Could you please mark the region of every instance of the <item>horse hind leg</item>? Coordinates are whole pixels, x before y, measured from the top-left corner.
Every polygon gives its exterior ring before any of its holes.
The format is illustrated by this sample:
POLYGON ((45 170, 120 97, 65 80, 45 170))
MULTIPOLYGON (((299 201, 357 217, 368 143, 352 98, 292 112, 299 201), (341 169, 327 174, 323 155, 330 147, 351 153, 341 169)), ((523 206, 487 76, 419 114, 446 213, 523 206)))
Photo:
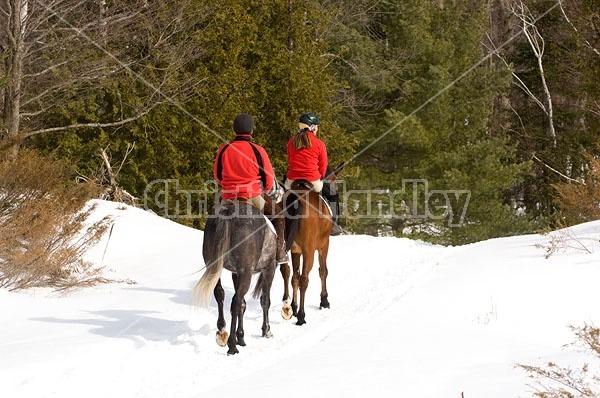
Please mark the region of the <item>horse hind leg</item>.
POLYGON ((270 297, 270 292, 275 271, 274 269, 262 272, 260 277, 261 287, 261 292, 260 301, 263 313, 262 337, 270 338, 273 336, 270 330, 269 315, 269 310, 271 302, 270 297))
POLYGON ((223 308, 225 295, 224 290, 221 284, 221 280, 219 279, 214 289, 214 296, 216 300, 218 308, 217 333, 216 331, 216 341, 218 345, 224 347, 227 343, 228 337, 229 335, 226 329, 226 322, 224 318, 224 312, 223 308))
POLYGON ((319 251, 319 274, 321 281, 321 297, 320 308, 330 308, 330 304, 328 300, 328 295, 326 281, 328 274, 328 270, 326 260, 327 262, 327 247, 323 250, 319 251))
POLYGON ((263 310, 263 318, 262 333, 262 337, 271 338, 274 336, 270 330, 270 325, 269 320, 268 313, 270 306, 270 298, 268 294, 262 294, 260 300, 261 306, 263 310))
POLYGON ((238 342, 236 335, 238 315, 239 311, 238 310, 241 306, 241 301, 239 296, 236 292, 232 299, 231 308, 231 320, 230 333, 227 341, 228 349, 227 355, 233 355, 239 353, 239 351, 236 346, 238 342))
POLYGON ((303 264, 302 273, 300 277, 299 285, 300 291, 300 303, 299 308, 297 314, 297 325, 302 325, 306 323, 305 316, 305 301, 306 291, 308 287, 309 281, 309 275, 312 269, 314 262, 314 252, 311 254, 305 254, 302 256, 303 264))
POLYGON ((244 297, 248 290, 251 282, 251 275, 247 274, 233 274, 233 279, 235 287, 235 293, 232 299, 231 308, 231 319, 230 334, 227 343, 229 349, 227 353, 229 355, 233 355, 239 353, 237 345, 245 346, 244 338, 243 321, 243 317, 246 305, 244 297))
POLYGON ((289 290, 290 276, 290 268, 288 264, 280 264, 280 270, 283 278, 284 284, 284 293, 282 301, 283 301, 281 312, 283 319, 287 320, 291 319, 293 315, 293 311, 290 303, 291 303, 289 290))
POLYGON ((244 337, 245 334, 243 324, 244 316, 246 309, 246 302, 244 297, 242 297, 241 307, 239 311, 240 311, 238 318, 238 326, 236 331, 237 345, 242 346, 246 346, 246 345, 244 337))
POLYGON ((300 282, 300 263, 301 255, 297 253, 292 253, 293 274, 292 277, 292 296, 291 307, 293 316, 297 316, 298 302, 298 293, 300 282))

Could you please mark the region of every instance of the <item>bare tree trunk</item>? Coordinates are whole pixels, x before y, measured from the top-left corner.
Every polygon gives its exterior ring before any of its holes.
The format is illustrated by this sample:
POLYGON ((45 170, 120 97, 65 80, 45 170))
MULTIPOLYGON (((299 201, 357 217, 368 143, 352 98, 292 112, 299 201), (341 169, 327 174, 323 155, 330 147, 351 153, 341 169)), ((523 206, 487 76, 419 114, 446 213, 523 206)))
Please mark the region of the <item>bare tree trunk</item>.
MULTIPOLYGON (((128 204, 133 206, 137 206, 139 202, 139 199, 135 197, 120 187, 118 185, 115 172, 114 172, 110 162, 109 156, 106 151, 108 147, 100 150, 100 155, 106 168, 106 173, 108 176, 108 183, 109 185, 106 189, 103 195, 104 199, 128 204)), ((127 156, 133 151, 134 147, 135 146, 128 147, 124 158, 117 172, 118 173, 126 160, 127 156)))
MULTIPOLYGON (((543 64, 543 59, 545 48, 545 42, 535 23, 535 19, 523 1, 519 2, 518 9, 513 9, 513 13, 521 20, 523 32, 532 50, 537 61, 537 65, 544 93, 545 104, 536 99, 538 104, 547 116, 548 124, 548 134, 552 137, 553 148, 557 148, 557 143, 556 132, 554 124, 554 117, 552 96, 548 87, 543 64)), ((533 96, 532 91, 528 91, 529 96, 533 96)))
POLYGON ((9 10, 8 25, 6 28, 6 34, 9 44, 6 50, 5 66, 8 79, 8 85, 4 92, 4 107, 2 117, 5 130, 2 138, 7 139, 11 147, 11 152, 16 155, 17 147, 17 139, 20 127, 20 112, 21 90, 23 75, 23 61, 25 48, 24 43, 24 35, 28 14, 28 0, 8 0, 9 10))

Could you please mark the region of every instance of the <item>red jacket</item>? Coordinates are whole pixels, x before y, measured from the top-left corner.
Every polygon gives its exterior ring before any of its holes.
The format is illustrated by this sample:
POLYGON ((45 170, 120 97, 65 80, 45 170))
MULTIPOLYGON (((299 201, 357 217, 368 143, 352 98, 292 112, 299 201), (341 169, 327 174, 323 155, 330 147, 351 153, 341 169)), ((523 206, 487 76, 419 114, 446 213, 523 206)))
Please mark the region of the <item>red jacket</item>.
POLYGON ((297 149, 293 147, 293 137, 288 141, 287 148, 288 170, 285 177, 290 180, 305 179, 311 181, 315 181, 325 177, 328 163, 327 151, 324 142, 315 136, 313 132, 307 132, 312 144, 311 148, 297 149))
POLYGON ((250 198, 258 196, 262 194, 263 190, 268 191, 272 189, 274 182, 274 172, 268 156, 264 148, 258 145, 251 143, 251 137, 248 135, 237 135, 235 139, 229 144, 225 144, 220 147, 218 151, 213 170, 214 177, 221 186, 223 199, 250 198), (266 185, 262 188, 260 170, 258 164, 257 156, 252 148, 254 146, 262 159, 264 172, 266 179, 266 185))

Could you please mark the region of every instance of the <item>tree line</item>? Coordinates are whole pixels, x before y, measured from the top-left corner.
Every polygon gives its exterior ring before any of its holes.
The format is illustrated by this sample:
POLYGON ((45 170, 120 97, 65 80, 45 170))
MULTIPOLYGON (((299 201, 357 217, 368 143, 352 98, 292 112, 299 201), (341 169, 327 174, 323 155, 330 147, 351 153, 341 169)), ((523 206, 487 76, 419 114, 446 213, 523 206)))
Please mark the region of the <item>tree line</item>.
MULTIPOLYGON (((255 140, 267 149, 280 180, 286 170, 285 143, 295 131, 298 115, 308 111, 319 114, 332 165, 347 162, 341 186, 345 229, 358 233, 408 235, 454 245, 592 219, 589 211, 572 211, 573 201, 565 201, 561 193, 585 197, 584 202, 598 204, 594 191, 600 113, 600 4, 592 0, 405 0, 309 1, 287 0, 205 2, 201 0, 129 1, 9 0, 0 4, 0 132, 5 162, 17 156, 24 146, 53 157, 75 161, 80 178, 105 182, 108 166, 119 185, 159 213, 165 208, 180 222, 202 228, 202 217, 187 217, 179 201, 166 202, 164 198, 200 190, 212 177, 212 166, 218 145, 232 138, 231 123, 238 112, 253 114, 256 122, 255 140), (179 185, 162 194, 148 190, 157 181, 176 180, 179 185)), ((203 207, 194 199, 188 204, 199 214, 203 207)))

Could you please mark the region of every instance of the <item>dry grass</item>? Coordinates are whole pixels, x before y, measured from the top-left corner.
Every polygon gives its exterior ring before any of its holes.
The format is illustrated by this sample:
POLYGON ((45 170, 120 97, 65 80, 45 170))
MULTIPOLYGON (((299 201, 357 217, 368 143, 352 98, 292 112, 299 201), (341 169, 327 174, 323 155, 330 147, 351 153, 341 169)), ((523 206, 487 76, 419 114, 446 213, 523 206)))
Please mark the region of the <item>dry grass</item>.
POLYGON ((90 184, 75 184, 73 167, 65 161, 54 160, 27 149, 22 149, 16 159, 0 161, 0 286, 13 290, 32 287, 49 286, 59 289, 67 289, 76 286, 104 282, 98 271, 81 259, 85 250, 102 236, 109 224, 109 219, 104 219, 92 224, 87 223, 88 216, 94 209, 85 207, 87 201, 97 195, 97 188, 90 184))
POLYGON ((536 244, 535 246, 544 250, 546 259, 557 253, 570 251, 573 252, 578 252, 590 254, 593 252, 592 247, 585 244, 583 242, 573 231, 570 227, 566 227, 559 219, 558 227, 561 228, 556 231, 545 231, 541 234, 550 238, 547 244, 536 244))
POLYGON ((517 365, 527 372, 534 381, 532 386, 535 390, 533 396, 539 398, 596 398, 600 396, 600 376, 597 372, 600 365, 600 329, 591 325, 585 324, 582 328, 570 327, 576 337, 576 341, 568 345, 591 355, 594 364, 585 363, 579 368, 564 367, 551 362, 542 367, 525 365, 517 365))
POLYGON ((581 223, 600 219, 600 160, 588 155, 587 158, 588 162, 585 181, 579 183, 569 182, 558 184, 554 184, 553 187, 556 191, 556 195, 555 200, 559 207, 564 221, 567 225, 573 225, 581 223))

